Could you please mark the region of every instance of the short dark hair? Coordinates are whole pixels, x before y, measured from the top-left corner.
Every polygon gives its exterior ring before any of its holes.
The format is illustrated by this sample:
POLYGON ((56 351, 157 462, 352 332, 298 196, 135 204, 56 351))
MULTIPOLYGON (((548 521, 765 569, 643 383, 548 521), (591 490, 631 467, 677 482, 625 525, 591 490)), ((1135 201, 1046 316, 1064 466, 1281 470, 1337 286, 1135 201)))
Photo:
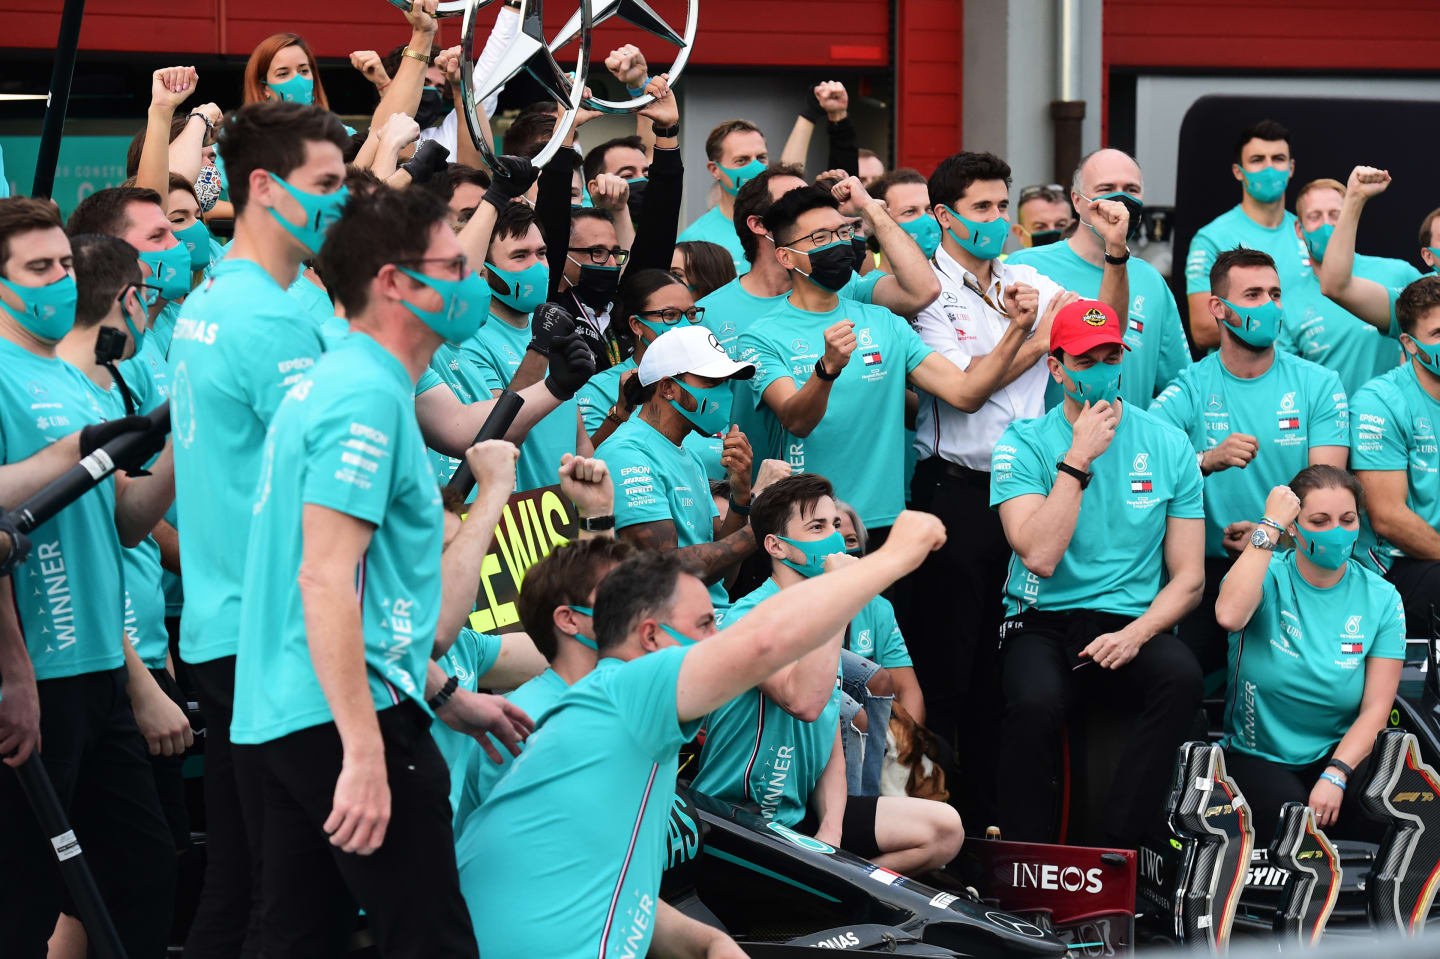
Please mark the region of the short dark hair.
POLYGON ((339 220, 330 227, 319 257, 320 269, 332 297, 344 306, 349 316, 354 317, 368 306, 370 284, 384 265, 423 257, 428 249, 433 226, 448 223, 448 209, 438 197, 428 191, 383 189, 352 197, 339 220))
POLYGON ((1268 267, 1275 270, 1274 260, 1266 253, 1262 251, 1243 247, 1235 248, 1219 252, 1210 272, 1210 292, 1221 298, 1229 296, 1229 274, 1232 269, 1238 267, 1268 267))
POLYGON ((1440 207, 1429 212, 1422 221, 1419 233, 1419 242, 1421 247, 1429 247, 1433 236, 1432 227, 1436 218, 1440 216, 1440 207))
POLYGON ((92 327, 104 318, 125 288, 142 280, 138 251, 129 243, 111 235, 84 233, 71 238, 77 294, 75 325, 82 329, 92 327))
POLYGON ((693 295, 698 300, 735 279, 737 275, 732 257, 724 247, 710 241, 677 241, 675 249, 684 259, 686 276, 693 295))
POLYGON ((597 644, 601 652, 622 644, 632 628, 641 620, 650 615, 663 615, 672 607, 680 575, 701 576, 698 568, 672 551, 663 552, 645 551, 633 556, 611 570, 597 588, 594 619, 597 644))
POLYGON ((460 163, 448 163, 445 168, 437 172, 423 187, 435 193, 448 204, 453 197, 457 187, 462 184, 469 184, 484 190, 490 186, 491 178, 487 171, 460 163))
POLYGON ((9 242, 11 237, 20 233, 51 228, 64 228, 58 212, 52 202, 21 196, 0 198, 0 275, 3 275, 4 264, 9 258, 9 242))
POLYGON ((367 193, 379 189, 391 189, 370 169, 351 164, 346 167, 345 187, 353 194, 367 193))
POLYGON ((825 497, 835 498, 833 486, 825 477, 816 474, 800 473, 777 480, 755 497, 752 504, 751 523, 756 543, 761 544, 767 535, 783 535, 792 515, 803 517, 814 512, 819 500, 825 497))
POLYGON ((1413 335, 1420 319, 1433 309, 1440 308, 1440 275, 1431 274, 1423 277, 1409 284, 1401 291, 1394 304, 1395 315, 1402 332, 1413 335))
POLYGON ((583 207, 571 209, 571 235, 573 235, 575 227, 578 223, 586 219, 600 220, 613 225, 615 221, 613 216, 608 210, 594 207, 583 207))
POLYGON ((1364 510, 1364 491, 1362 485, 1355 475, 1348 470, 1326 464, 1315 464, 1302 469, 1288 484, 1291 490, 1302 503, 1310 491, 1326 488, 1339 488, 1349 490, 1355 499, 1357 513, 1364 510))
POLYGON ((1234 163, 1241 164, 1243 157, 1243 150, 1246 144, 1252 140, 1275 141, 1284 141, 1289 149, 1291 137, 1290 131, 1277 121, 1267 118, 1254 123, 1242 130, 1234 145, 1234 163))
POLYGON ((830 192, 811 186, 790 190, 776 201, 763 215, 762 221, 766 229, 775 239, 777 246, 783 246, 793 241, 793 238, 784 238, 803 214, 815 209, 826 208, 838 210, 839 203, 830 192))
POLYGON ((738 192, 732 212, 733 224, 747 261, 754 264, 759 248, 759 239, 747 226, 749 216, 763 217, 773 202, 770 193, 769 183, 774 177, 783 176, 805 179, 804 169, 797 164, 775 163, 744 184, 738 192))
POLYGON ((949 208, 963 197, 974 182, 1002 180, 1008 189, 1011 183, 1011 169, 1006 161, 989 152, 960 152, 943 159, 928 180, 928 193, 932 205, 944 205, 949 208))
POLYGON ((534 157, 552 136, 556 122, 554 101, 548 101, 543 103, 533 104, 522 110, 503 135, 502 146, 506 155, 534 157))
POLYGON ((66 230, 72 236, 83 234, 98 234, 117 236, 126 230, 130 222, 128 210, 131 203, 151 203, 165 210, 165 200, 154 190, 145 188, 120 186, 101 189, 84 198, 76 207, 67 221, 66 230))
POLYGON ((640 136, 634 134, 612 139, 598 145, 585 154, 583 165, 583 176, 586 184, 593 180, 603 169, 606 156, 610 150, 618 148, 631 148, 644 152, 644 143, 640 136))
POLYGON ((491 236, 491 242, 516 237, 523 237, 533 225, 541 231, 542 239, 544 239, 544 230, 534 211, 528 204, 521 202, 513 202, 506 205, 497 217, 491 236))
POLYGON ((305 144, 312 141, 333 143, 343 154, 350 140, 338 116, 321 106, 279 101, 249 103, 228 117, 224 123, 216 146, 225 167, 229 194, 237 215, 243 211, 248 201, 249 177, 255 169, 262 169, 284 179, 305 162, 305 144))
POLYGON ((607 538, 597 538, 563 544, 527 570, 516 602, 521 624, 537 648, 548 661, 553 661, 558 646, 554 630, 553 615, 556 607, 576 604, 585 605, 590 593, 600 584, 602 568, 614 566, 631 557, 636 551, 627 541, 607 538))

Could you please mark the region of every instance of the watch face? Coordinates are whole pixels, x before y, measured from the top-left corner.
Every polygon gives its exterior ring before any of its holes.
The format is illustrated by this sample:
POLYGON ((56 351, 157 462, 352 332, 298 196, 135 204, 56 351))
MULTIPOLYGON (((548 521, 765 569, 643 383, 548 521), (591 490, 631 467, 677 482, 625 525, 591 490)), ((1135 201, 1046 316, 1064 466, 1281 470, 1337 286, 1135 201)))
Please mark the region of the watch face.
POLYGON ((1270 539, 1264 527, 1259 527, 1252 531, 1250 539, 1251 544, 1262 549, 1270 549, 1272 546, 1270 539))

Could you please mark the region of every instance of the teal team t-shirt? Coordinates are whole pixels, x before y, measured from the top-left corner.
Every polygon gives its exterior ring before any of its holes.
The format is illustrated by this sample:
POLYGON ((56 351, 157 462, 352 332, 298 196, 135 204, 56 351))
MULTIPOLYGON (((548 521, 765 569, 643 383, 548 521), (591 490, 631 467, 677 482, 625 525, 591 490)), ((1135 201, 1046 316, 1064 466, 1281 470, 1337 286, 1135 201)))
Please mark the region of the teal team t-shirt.
POLYGON ((231 258, 214 264, 212 278, 188 295, 177 320, 169 352, 176 495, 186 592, 180 632, 181 659, 198 663, 236 654, 250 514, 245 505, 253 502, 269 425, 286 392, 309 372, 325 348, 315 323, 256 262, 231 258))
POLYGON ((1210 290, 1210 271, 1219 252, 1239 247, 1260 250, 1270 255, 1275 262, 1282 293, 1282 304, 1286 294, 1305 280, 1313 280, 1308 251, 1295 232, 1296 215, 1286 211, 1279 226, 1272 229, 1257 224, 1245 213, 1241 205, 1237 205, 1201 228, 1192 238, 1186 260, 1186 295, 1210 290))
POLYGON ((355 573, 371 695, 377 711, 411 698, 426 710, 423 681, 434 643, 441 598, 440 568, 443 521, 440 495, 414 415, 413 383, 401 362, 365 333, 353 333, 291 389, 276 414, 263 450, 263 467, 254 491, 239 629, 232 742, 247 744, 266 742, 333 719, 312 663, 301 595, 295 584, 302 560, 302 515, 307 503, 328 508, 374 525, 373 536, 355 573))
MULTIPOLYGON (((482 749, 471 749, 463 774, 461 791, 454 822, 457 837, 470 815, 486 801, 496 785, 511 768, 514 759, 507 750, 499 750, 503 762, 496 764, 482 749)), ((553 669, 548 669, 505 696, 534 720, 551 708, 570 687, 553 669)), ((522 751, 527 743, 521 742, 522 751)))
MULTIPOLYGON (((632 356, 618 364, 596 374, 578 391, 575 397, 587 434, 593 435, 601 426, 608 412, 617 401, 621 375, 627 371, 636 369, 638 365, 632 356)), ((690 431, 681 442, 683 447, 694 452, 703 465, 708 480, 716 481, 725 479, 725 470, 722 464, 723 440, 718 436, 706 436, 690 431)))
MULTIPOLYGON (((502 640, 500 636, 479 633, 466 627, 461 629, 450 649, 435 661, 448 676, 454 676, 458 682, 457 688, 477 692, 479 679, 493 667, 501 652, 502 640)), ((488 760, 473 737, 453 730, 438 719, 431 727, 431 733, 450 771, 451 786, 449 796, 452 813, 458 809, 466 769, 473 752, 488 760)), ((508 755, 507 750, 501 749, 502 755, 508 755)))
MULTIPOLYGON (((1191 364, 1189 347, 1174 298, 1165 280, 1153 266, 1137 256, 1131 256, 1127 264, 1130 299, 1128 324, 1124 338, 1129 350, 1122 359, 1121 399, 1147 407, 1156 394, 1191 364)), ((1058 242, 1042 246, 1022 249, 1010 254, 1007 263, 1031 266, 1064 288, 1088 298, 1098 297, 1103 277, 1103 269, 1086 261, 1074 251, 1069 242, 1058 242)), ((1063 388, 1052 379, 1047 381, 1046 408, 1051 408, 1064 400, 1063 388)))
POLYGON ((165 305, 151 322, 150 328, 145 335, 145 342, 150 344, 160 356, 167 358, 174 331, 183 303, 176 301, 170 301, 165 305))
MULTIPOLYGON (((577 404, 573 397, 559 405, 531 428, 520 447, 520 456, 517 466, 517 492, 556 485, 562 454, 576 451, 578 423, 577 404)), ((532 336, 529 323, 523 328, 513 327, 492 313, 484 326, 459 348, 499 390, 509 385, 519 367, 532 336)))
POLYGON ((711 208, 685 228, 677 238, 677 242, 702 241, 714 243, 723 247, 732 257, 737 275, 743 275, 750 270, 750 264, 744 256, 744 251, 732 220, 726 217, 718 206, 711 208))
POLYGON ((891 602, 878 595, 865 606, 848 627, 845 642, 845 648, 876 663, 883 668, 912 667, 913 663, 899 626, 891 602))
MULTIPOLYGON (((108 478, 29 534, 32 546, 28 559, 13 572, 12 584, 19 622, 38 681, 114 669, 123 665, 123 626, 125 611, 121 548, 115 524, 115 481, 108 478)), ((79 429, 107 419, 104 393, 77 369, 61 359, 40 357, 5 339, 0 341, 0 463, 18 463, 79 429)))
MULTIPOLYGON (((713 712, 705 719, 706 736, 692 788, 701 793, 739 804, 756 803, 764 817, 792 828, 805 817, 809 797, 830 759, 838 729, 841 696, 838 682, 816 722, 806 722, 790 715, 757 688, 750 689, 713 712)), ((716 619, 721 629, 734 623, 758 604, 779 591, 773 579, 769 579, 716 619)))
MULTIPOLYGON (((703 465, 693 450, 676 445, 647 422, 637 413, 616 429, 600 446, 595 455, 606 462, 616 488, 615 513, 617 531, 642 523, 669 520, 673 521, 679 548, 713 542, 715 519, 719 514, 709 490, 703 465)), ((722 583, 718 581, 709 585, 712 602, 718 610, 728 606, 728 596, 722 583)))
POLYGON ((1185 431, 1196 453, 1217 446, 1232 432, 1255 436, 1260 450, 1246 467, 1214 472, 1205 479, 1206 557, 1226 557, 1221 538, 1227 524, 1260 519, 1269 490, 1286 483, 1309 464, 1310 448, 1349 445, 1349 413, 1346 395, 1335 372, 1288 353, 1276 350, 1271 368, 1255 379, 1236 378, 1224 367, 1218 352, 1210 354, 1181 374, 1155 401, 1150 410, 1162 420, 1185 431))
POLYGON ((543 956, 549 959, 614 959, 646 955, 655 922, 668 823, 675 790, 679 747, 694 736, 700 723, 678 721, 675 688, 686 648, 668 647, 626 663, 606 657, 540 718, 526 748, 478 811, 466 820, 456 848, 461 890, 469 907, 482 956, 543 956))
POLYGON ((797 470, 821 475, 833 481, 838 496, 853 505, 868 528, 888 527, 904 507, 904 407, 907 377, 932 351, 903 319, 880 307, 842 299, 829 313, 809 313, 783 301, 772 312, 741 335, 738 342, 743 358, 757 366, 752 380, 750 406, 760 410, 765 390, 777 380, 790 379, 798 390, 807 382, 824 350, 824 331, 843 319, 854 321, 858 346, 831 388, 824 416, 806 438, 782 431, 776 456, 797 470))
POLYGON ((1229 687, 1224 720, 1224 747, 1282 764, 1307 765, 1328 756, 1358 716, 1364 687, 1366 661, 1370 658, 1405 659, 1405 616, 1397 589, 1380 576, 1353 562, 1347 564, 1340 582, 1326 590, 1307 583, 1297 569, 1294 550, 1272 557, 1265 575, 1261 603, 1243 631, 1229 634, 1229 687))
POLYGON ((287 291, 318 326, 334 317, 335 307, 326 291, 305 276, 303 267, 299 274, 287 291))
MULTIPOLYGON (((1433 528, 1440 528, 1440 447, 1434 425, 1440 422, 1440 404, 1421 387, 1412 361, 1407 360, 1404 365, 1376 378, 1355 394, 1351 422, 1351 466, 1352 470, 1406 471, 1407 478, 1406 507, 1433 528)), ((1386 574, 1396 558, 1404 557, 1403 550, 1376 535, 1367 516, 1362 514, 1362 531, 1354 554, 1370 569, 1386 574)))
MULTIPOLYGON (((1005 615, 1014 616, 1031 607, 1042 611, 1084 609, 1135 617, 1147 610, 1161 586, 1165 572, 1163 547, 1168 518, 1203 519, 1201 473, 1184 434, 1138 406, 1123 403, 1119 424, 1108 448, 1091 464, 1092 479, 1084 492, 1073 535, 1052 576, 1042 579, 1026 569, 1018 556, 1012 553, 1004 588, 1005 615)), ((1057 478, 1056 464, 1070 448, 1074 431, 1061 405, 1038 418, 1013 421, 1001 436, 992 458, 990 503, 992 507, 1026 494, 1048 495, 1057 478)))

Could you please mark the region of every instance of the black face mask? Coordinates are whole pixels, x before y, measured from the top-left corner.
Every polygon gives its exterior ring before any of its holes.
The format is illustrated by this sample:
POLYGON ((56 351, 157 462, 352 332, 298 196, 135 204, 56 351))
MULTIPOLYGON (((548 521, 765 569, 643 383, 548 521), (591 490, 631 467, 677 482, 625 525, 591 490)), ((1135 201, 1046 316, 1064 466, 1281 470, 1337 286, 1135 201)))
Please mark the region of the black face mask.
POLYGON ((581 266, 579 278, 574 290, 581 301, 595 311, 602 312, 614 299, 619 281, 619 268, 585 264, 581 266))
POLYGON ((850 280, 854 273, 855 254, 851 244, 836 243, 809 251, 810 272, 807 278, 816 285, 827 291, 838 293, 850 280))
POLYGON ((1035 247, 1047 245, 1054 243, 1060 240, 1063 231, 1058 230, 1052 230, 1038 231, 1030 234, 1031 247, 1035 247))
POLYGON ((644 177, 628 180, 629 190, 627 205, 633 222, 638 221, 648 183, 648 178, 644 177))
POLYGON ((1128 194, 1121 191, 1117 191, 1109 193, 1101 194, 1093 198, 1111 200, 1121 203, 1127 209, 1129 216, 1126 239, 1133 240, 1137 238, 1143 227, 1142 217, 1144 208, 1143 202, 1128 194))
POLYGON ((857 236, 852 239, 851 243, 854 255, 854 263, 853 268, 857 273, 861 270, 869 253, 866 242, 864 237, 857 236))
POLYGON ((415 117, 416 122, 422 130, 430 128, 439 122, 448 111, 449 105, 441 88, 427 87, 423 89, 415 117))

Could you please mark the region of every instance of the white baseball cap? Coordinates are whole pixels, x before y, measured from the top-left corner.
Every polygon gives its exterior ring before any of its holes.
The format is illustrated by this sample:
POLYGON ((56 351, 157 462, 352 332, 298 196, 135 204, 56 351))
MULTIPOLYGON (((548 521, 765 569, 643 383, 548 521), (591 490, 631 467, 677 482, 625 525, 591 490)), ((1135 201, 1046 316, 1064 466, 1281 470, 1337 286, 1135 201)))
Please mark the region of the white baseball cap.
POLYGON ((731 359, 714 334, 703 325, 687 325, 666 331, 649 344, 639 365, 638 374, 641 386, 648 386, 664 378, 689 373, 712 379, 750 379, 756 370, 753 364, 736 362, 731 359))

